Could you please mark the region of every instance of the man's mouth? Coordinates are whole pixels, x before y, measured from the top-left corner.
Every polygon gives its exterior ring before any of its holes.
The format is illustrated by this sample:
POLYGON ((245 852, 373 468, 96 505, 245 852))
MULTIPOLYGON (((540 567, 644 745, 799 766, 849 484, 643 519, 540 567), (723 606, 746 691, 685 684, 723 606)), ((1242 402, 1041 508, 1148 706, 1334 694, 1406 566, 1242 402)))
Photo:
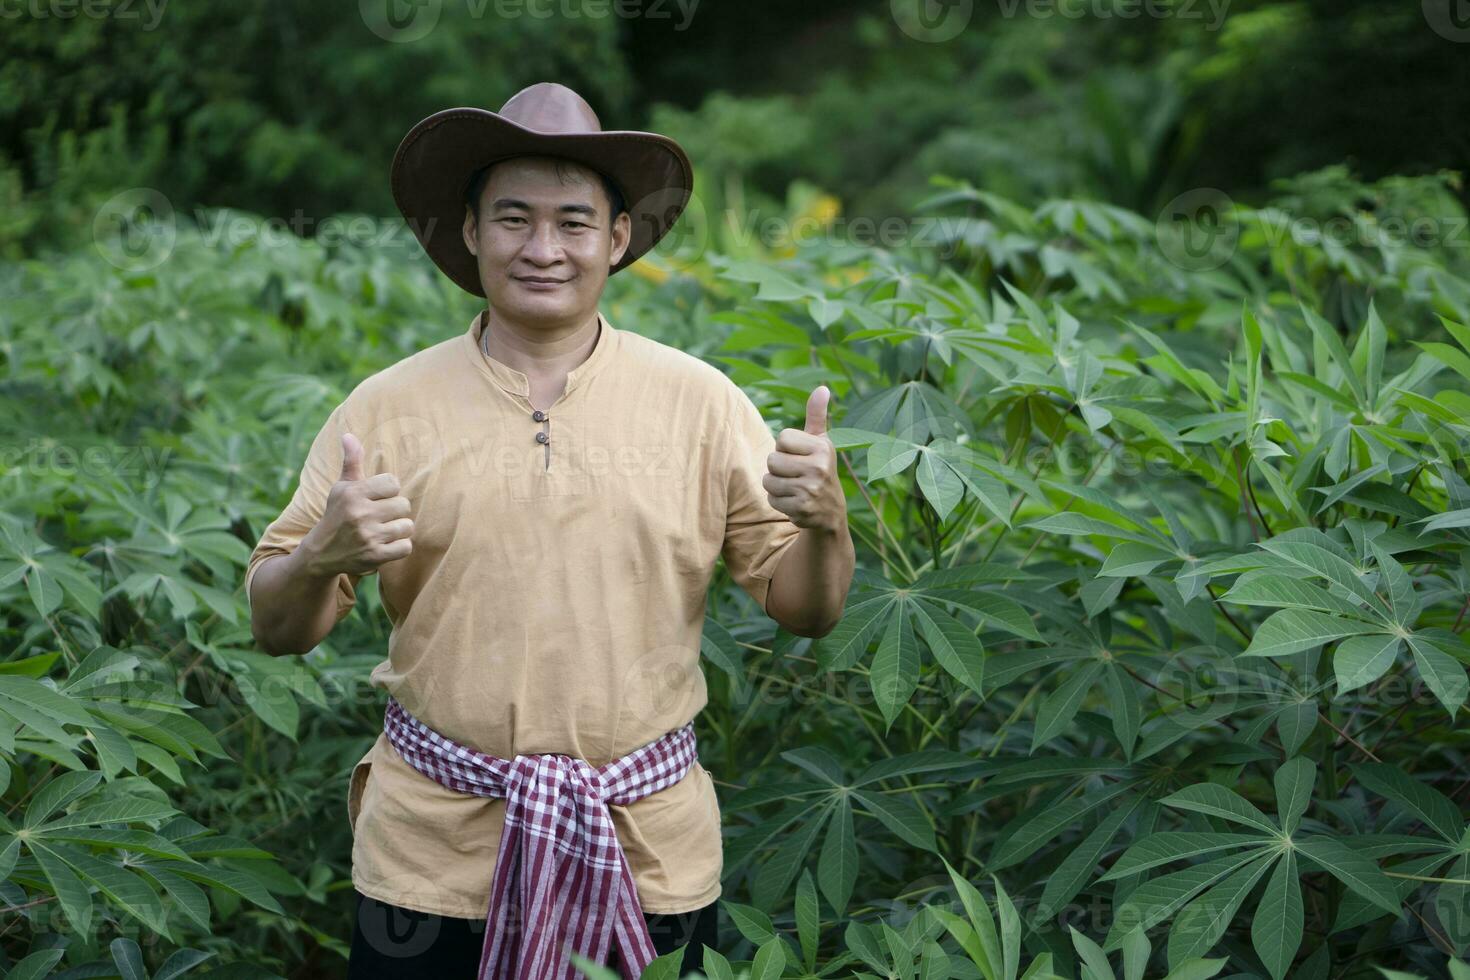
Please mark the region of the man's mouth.
POLYGON ((548 287, 562 284, 569 281, 550 277, 524 276, 516 276, 515 279, 520 282, 528 285, 548 287))

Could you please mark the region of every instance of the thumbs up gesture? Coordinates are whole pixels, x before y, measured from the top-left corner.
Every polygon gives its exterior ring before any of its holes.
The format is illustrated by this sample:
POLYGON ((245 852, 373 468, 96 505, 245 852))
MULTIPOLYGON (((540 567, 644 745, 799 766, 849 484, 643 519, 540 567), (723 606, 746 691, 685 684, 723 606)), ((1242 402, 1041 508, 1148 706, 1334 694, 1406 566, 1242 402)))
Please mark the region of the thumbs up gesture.
POLYGON ((777 437, 775 451, 768 456, 768 472, 762 480, 772 506, 784 513, 799 527, 824 529, 835 532, 846 528, 846 501, 837 473, 835 449, 827 435, 827 410, 831 395, 827 385, 819 385, 808 398, 804 429, 784 428, 777 437))
POLYGON ((383 564, 409 555, 412 550, 411 536, 414 530, 409 499, 401 495, 398 479, 390 472, 363 477, 363 445, 351 432, 342 434, 343 457, 340 476, 330 489, 321 519, 302 541, 312 568, 320 574, 371 574, 383 564))

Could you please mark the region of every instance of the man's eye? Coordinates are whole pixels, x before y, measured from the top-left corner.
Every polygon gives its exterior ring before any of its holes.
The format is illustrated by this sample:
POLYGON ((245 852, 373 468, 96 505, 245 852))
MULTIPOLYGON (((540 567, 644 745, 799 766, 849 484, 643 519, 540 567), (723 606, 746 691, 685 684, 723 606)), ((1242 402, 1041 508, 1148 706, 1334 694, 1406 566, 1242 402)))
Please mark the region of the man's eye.
POLYGON ((580 228, 590 227, 584 223, 575 221, 568 221, 563 224, 569 226, 580 228))
POLYGON ((523 222, 525 219, 521 217, 517 216, 508 216, 499 220, 506 222, 523 222))

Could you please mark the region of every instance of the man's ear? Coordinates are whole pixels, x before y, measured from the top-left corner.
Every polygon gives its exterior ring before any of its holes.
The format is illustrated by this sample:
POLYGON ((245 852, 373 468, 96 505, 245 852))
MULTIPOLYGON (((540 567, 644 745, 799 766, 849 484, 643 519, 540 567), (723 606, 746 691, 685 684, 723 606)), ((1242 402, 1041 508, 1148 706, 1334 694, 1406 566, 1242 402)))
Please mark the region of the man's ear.
POLYGON ((625 211, 620 213, 614 221, 612 226, 609 262, 610 268, 618 263, 626 252, 631 240, 631 219, 629 213, 625 211))
POLYGON ((477 220, 473 209, 467 204, 465 218, 462 228, 462 233, 465 244, 470 253, 477 256, 477 220))

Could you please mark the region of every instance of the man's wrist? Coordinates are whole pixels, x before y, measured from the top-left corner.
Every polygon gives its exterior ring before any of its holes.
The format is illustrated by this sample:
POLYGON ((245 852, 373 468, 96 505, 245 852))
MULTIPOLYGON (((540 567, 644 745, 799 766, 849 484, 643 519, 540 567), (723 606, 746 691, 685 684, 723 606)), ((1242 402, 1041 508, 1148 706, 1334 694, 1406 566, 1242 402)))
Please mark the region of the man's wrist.
POLYGON ((292 557, 295 566, 294 570, 299 577, 315 582, 320 582, 336 578, 337 573, 324 566, 322 556, 308 536, 298 546, 292 557))

